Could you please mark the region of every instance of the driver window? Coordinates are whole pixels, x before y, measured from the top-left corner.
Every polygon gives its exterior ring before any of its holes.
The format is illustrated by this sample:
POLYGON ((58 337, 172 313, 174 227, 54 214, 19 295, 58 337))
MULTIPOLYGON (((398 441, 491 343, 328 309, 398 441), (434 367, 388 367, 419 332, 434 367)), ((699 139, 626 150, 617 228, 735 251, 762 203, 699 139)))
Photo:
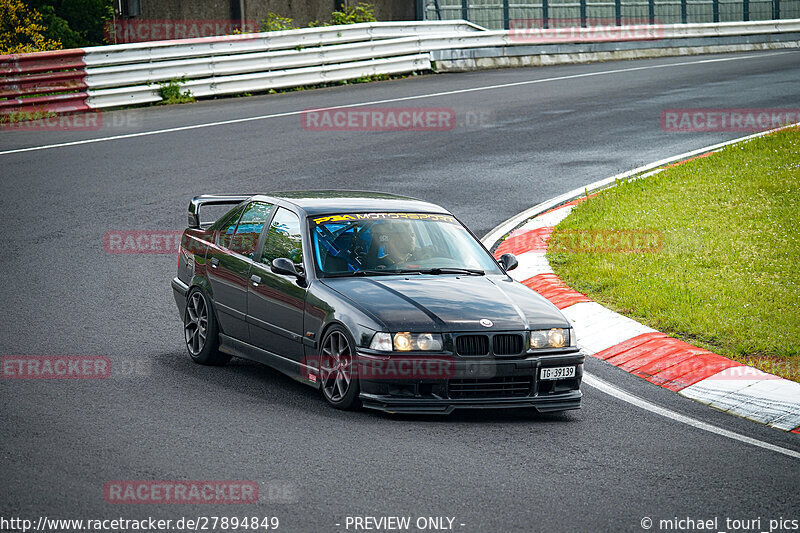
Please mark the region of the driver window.
POLYGON ((283 208, 278 208, 268 232, 267 238, 262 256, 262 262, 269 265, 275 258, 288 258, 297 265, 303 263, 301 227, 300 220, 295 213, 283 208))

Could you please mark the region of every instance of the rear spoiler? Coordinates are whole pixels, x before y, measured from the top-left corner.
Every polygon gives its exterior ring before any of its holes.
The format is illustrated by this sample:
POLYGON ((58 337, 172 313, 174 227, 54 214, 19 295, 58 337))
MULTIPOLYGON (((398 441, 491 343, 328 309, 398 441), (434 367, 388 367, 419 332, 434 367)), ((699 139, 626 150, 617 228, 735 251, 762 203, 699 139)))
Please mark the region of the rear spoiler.
POLYGON ((194 229, 201 228, 200 212, 200 207, 204 205, 235 205, 247 200, 255 195, 200 195, 193 198, 190 202, 188 209, 188 227, 194 229))

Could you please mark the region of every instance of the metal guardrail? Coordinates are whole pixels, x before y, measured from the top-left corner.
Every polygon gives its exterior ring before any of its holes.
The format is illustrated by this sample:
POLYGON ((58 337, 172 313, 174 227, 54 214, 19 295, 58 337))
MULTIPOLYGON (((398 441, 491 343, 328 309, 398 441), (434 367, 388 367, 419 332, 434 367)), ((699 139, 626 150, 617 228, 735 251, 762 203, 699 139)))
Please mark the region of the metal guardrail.
POLYGON ((791 20, 657 26, 609 26, 599 34, 592 30, 564 33, 564 28, 490 31, 464 21, 444 21, 360 24, 253 34, 128 44, 0 57, 0 101, 0 113, 46 111, 60 113, 160 102, 159 84, 174 79, 185 79, 182 88, 197 97, 253 92, 340 81, 383 74, 398 74, 432 69, 431 54, 441 50, 484 49, 583 42, 626 42, 627 47, 643 41, 726 37, 800 32, 800 19, 791 20))
POLYGON ((160 101, 157 83, 176 78, 188 78, 187 88, 196 96, 204 96, 261 90, 337 81, 381 74, 390 74, 431 69, 429 56, 421 57, 418 47, 404 47, 403 38, 442 34, 457 35, 486 31, 480 27, 465 21, 378 22, 283 31, 116 45, 26 54, 0 56, 0 113, 40 111, 62 113, 160 101), (399 59, 397 49, 402 49, 407 57, 399 59))
POLYGON ((165 41, 158 41, 94 47, 86 49, 86 65, 90 67, 163 60, 213 56, 325 46, 345 43, 373 41, 412 36, 435 34, 470 33, 486 30, 468 21, 456 21, 400 22, 381 22, 310 28, 292 30, 165 41))
POLYGON ((568 25, 573 22, 581 26, 605 25, 609 23, 619 25, 642 24, 702 23, 788 19, 800 17, 800 1, 796 0, 417 0, 418 18, 429 20, 468 20, 491 29, 510 29, 515 22, 527 19, 537 20, 543 27, 556 27, 568 25))

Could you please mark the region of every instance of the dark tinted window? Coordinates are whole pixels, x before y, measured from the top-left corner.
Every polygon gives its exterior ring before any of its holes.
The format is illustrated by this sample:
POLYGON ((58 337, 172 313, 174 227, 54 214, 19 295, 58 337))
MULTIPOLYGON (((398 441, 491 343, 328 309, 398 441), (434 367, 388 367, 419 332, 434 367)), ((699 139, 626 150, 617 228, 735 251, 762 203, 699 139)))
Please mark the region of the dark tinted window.
POLYGON ((262 261, 267 264, 271 264, 272 260, 283 257, 291 260, 296 264, 303 263, 301 228, 299 217, 295 213, 279 207, 269 229, 262 257, 262 261))
POLYGON ((253 202, 248 205, 243 214, 239 222, 232 240, 230 244, 230 249, 235 252, 243 255, 252 257, 255 250, 259 237, 264 226, 271 216, 274 206, 270 204, 259 202, 253 202))
POLYGON ((240 206, 224 218, 221 222, 215 223, 217 232, 216 239, 216 244, 222 247, 228 248, 230 243, 231 237, 234 233, 238 222, 244 208, 244 206, 240 206))

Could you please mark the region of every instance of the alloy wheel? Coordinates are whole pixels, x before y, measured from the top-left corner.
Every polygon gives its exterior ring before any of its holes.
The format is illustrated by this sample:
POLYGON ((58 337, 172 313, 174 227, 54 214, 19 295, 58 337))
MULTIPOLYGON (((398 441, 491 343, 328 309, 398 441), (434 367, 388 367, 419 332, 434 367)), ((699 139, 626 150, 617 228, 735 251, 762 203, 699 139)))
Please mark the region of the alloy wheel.
POLYGON ((202 293, 198 291, 192 294, 187 303, 185 321, 185 338, 187 347, 190 353, 194 356, 198 356, 205 346, 208 326, 208 306, 202 293))
POLYGON ((320 365, 320 374, 323 392, 328 400, 332 402, 339 402, 346 396, 353 380, 353 359, 351 347, 345 335, 339 331, 333 331, 326 338, 323 344, 320 365))

